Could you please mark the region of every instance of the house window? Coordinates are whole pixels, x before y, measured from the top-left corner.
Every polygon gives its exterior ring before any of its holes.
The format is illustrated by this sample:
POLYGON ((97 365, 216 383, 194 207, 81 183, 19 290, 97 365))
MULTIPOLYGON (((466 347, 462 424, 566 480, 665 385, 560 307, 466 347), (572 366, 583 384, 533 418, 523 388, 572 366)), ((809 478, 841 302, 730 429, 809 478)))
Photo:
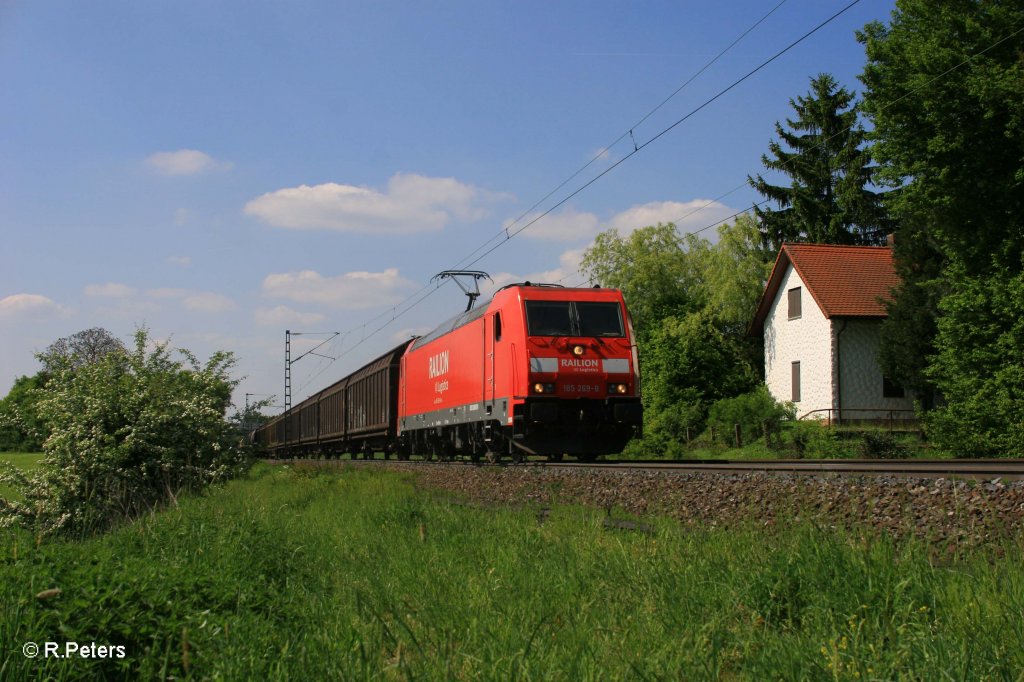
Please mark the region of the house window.
POLYGON ((796 319, 801 317, 801 287, 797 287, 788 290, 788 319, 796 319))
POLYGON ((791 377, 792 395, 791 400, 798 403, 801 399, 800 363, 800 362, 796 361, 791 363, 791 377))
POLYGON ((906 396, 904 388, 899 384, 883 374, 882 380, 883 396, 885 398, 903 398, 906 396))

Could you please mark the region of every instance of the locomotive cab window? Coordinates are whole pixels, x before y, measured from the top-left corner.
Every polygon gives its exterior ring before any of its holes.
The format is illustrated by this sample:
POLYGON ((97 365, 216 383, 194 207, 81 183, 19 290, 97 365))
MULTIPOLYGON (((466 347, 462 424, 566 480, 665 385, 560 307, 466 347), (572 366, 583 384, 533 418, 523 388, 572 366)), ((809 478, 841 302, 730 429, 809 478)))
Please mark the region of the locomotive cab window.
POLYGON ((617 303, 595 302, 575 302, 579 326, 579 336, 607 337, 624 337, 620 307, 617 303))
POLYGON ((569 302, 541 301, 525 301, 529 334, 533 336, 569 336, 573 334, 571 307, 569 302))
POLYGON ((493 317, 493 331, 494 341, 498 343, 501 339, 502 333, 502 327, 501 316, 500 312, 496 312, 493 317))
POLYGON ((614 302, 570 302, 548 301, 525 301, 527 317, 528 333, 532 336, 578 336, 601 337, 624 337, 624 328, 619 304, 614 302))

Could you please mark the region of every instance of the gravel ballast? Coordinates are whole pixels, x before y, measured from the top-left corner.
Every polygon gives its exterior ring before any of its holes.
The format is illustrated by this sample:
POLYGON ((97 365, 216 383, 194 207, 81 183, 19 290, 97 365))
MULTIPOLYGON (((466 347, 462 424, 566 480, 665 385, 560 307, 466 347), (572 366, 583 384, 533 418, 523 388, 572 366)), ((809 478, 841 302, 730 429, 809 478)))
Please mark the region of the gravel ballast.
POLYGON ((1018 535, 1024 521, 1024 481, 969 481, 954 479, 912 479, 888 476, 807 475, 763 473, 725 474, 689 472, 685 473, 526 466, 479 467, 456 464, 422 465, 390 462, 384 466, 413 473, 418 486, 443 491, 459 499, 482 505, 504 505, 543 508, 563 504, 580 504, 637 516, 668 516, 688 525, 727 527, 752 524, 766 526, 805 520, 827 528, 873 528, 898 538, 913 537, 951 549, 997 543, 1018 535))

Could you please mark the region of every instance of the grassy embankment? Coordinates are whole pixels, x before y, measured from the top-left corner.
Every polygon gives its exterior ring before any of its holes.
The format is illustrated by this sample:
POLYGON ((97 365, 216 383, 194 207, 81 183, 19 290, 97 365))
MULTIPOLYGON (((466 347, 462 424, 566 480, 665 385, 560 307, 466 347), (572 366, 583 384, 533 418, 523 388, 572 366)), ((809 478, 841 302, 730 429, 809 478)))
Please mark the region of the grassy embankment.
POLYGON ((100 674, 137 678, 300 679, 840 679, 1017 679, 1024 666, 1024 554, 1019 546, 934 567, 921 547, 800 526, 772 531, 689 529, 656 520, 652 534, 606 529, 599 511, 560 507, 541 522, 533 509, 475 509, 431 497, 397 474, 359 470, 331 473, 259 466, 250 477, 96 539, 40 542, 24 531, 0 530, 0 637, 4 647, 1 679, 72 679, 100 674), (127 656, 121 661, 26 659, 20 651, 25 641, 124 644, 127 656), (63 591, 47 600, 35 595, 53 587, 63 591))

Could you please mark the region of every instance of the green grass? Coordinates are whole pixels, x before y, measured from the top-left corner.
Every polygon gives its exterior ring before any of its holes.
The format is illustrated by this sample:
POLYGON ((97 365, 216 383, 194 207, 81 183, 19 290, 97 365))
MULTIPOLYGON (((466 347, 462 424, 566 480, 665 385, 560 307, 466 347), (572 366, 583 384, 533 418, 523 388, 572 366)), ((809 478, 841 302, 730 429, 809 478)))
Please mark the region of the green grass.
MULTIPOLYGON (((0 462, 6 462, 11 464, 25 472, 29 473, 39 467, 39 461, 43 458, 43 453, 0 452, 0 462)), ((17 494, 11 487, 3 483, 0 483, 0 498, 7 497, 16 496, 17 494)))
POLYGON ((933 566, 925 547, 802 525, 768 532, 756 528, 723 530, 683 528, 674 522, 655 520, 652 534, 605 529, 601 512, 571 507, 556 509, 541 523, 533 509, 480 509, 437 499, 398 474, 363 470, 332 471, 260 466, 246 479, 101 537, 80 541, 41 541, 21 530, 0 529, 0 641, 8 648, 0 659, 0 679, 74 679, 94 677, 228 679, 467 679, 1019 679, 1024 668, 1024 553, 1017 545, 933 566), (127 657, 111 662, 24 658, 24 641, 124 644, 127 657), (35 595, 52 587, 63 591, 48 600, 35 595))
POLYGON ((0 452, 0 462, 8 462, 21 469, 28 471, 38 468, 40 459, 44 456, 43 453, 0 452))

